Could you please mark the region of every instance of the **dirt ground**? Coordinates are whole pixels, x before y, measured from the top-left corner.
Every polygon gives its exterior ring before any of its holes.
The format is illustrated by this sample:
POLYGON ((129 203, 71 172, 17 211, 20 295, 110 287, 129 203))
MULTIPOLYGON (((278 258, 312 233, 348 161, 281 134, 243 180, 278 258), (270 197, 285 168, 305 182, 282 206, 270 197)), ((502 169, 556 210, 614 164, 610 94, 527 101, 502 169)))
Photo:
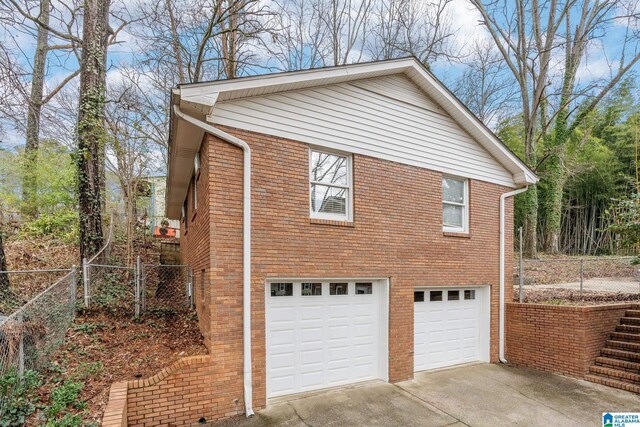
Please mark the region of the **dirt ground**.
MULTIPOLYGON (((524 271, 525 285, 544 285, 579 281, 581 271, 581 258, 582 260, 582 274, 584 279, 588 279, 600 277, 613 278, 638 278, 640 266, 632 264, 632 257, 604 257, 542 256, 536 260, 524 260, 524 271)), ((514 260, 514 276, 517 277, 519 273, 517 256, 514 260)))
MULTIPOLYGON (((524 302, 569 305, 577 305, 628 302, 640 301, 639 266, 632 263, 633 257, 600 257, 548 256, 542 255, 538 260, 524 260, 524 302), (583 293, 579 291, 581 273, 584 285, 583 293)), ((514 301, 519 301, 519 261, 516 255, 514 262, 514 301)))
MULTIPOLYGON (((614 304, 624 302, 640 302, 640 293, 633 294, 617 292, 596 292, 584 291, 581 295, 579 291, 568 289, 552 289, 544 288, 536 289, 529 288, 524 291, 523 303, 538 303, 564 305, 587 305, 614 304)), ((518 287, 514 287, 514 301, 519 302, 518 287)))
MULTIPOLYGON (((129 318, 120 318, 104 313, 80 314, 66 335, 65 342, 53 357, 51 368, 44 373, 46 383, 39 389, 40 403, 46 405, 49 401, 49 392, 65 379, 77 376, 80 370, 89 370, 88 375, 84 375, 80 400, 86 402, 86 409, 76 411, 83 412, 84 425, 99 424, 108 399, 109 389, 112 383, 117 381, 149 377, 182 357, 208 353, 197 326, 197 322, 194 311, 185 314, 145 315, 139 322, 129 318)), ((30 419, 28 425, 41 425, 42 421, 41 414, 36 412, 30 419)))

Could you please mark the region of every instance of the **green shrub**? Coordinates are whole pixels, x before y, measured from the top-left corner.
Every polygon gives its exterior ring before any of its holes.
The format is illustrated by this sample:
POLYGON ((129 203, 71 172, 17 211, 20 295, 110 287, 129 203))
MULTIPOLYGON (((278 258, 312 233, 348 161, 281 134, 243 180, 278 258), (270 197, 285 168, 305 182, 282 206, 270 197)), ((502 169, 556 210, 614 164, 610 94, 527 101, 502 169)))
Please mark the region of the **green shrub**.
POLYGON ((36 393, 37 388, 42 384, 40 376, 36 371, 30 370, 25 371, 21 377, 15 370, 9 370, 0 377, 0 426, 5 427, 24 425, 27 418, 35 411, 36 393))
POLYGON ((72 414, 66 413, 62 418, 58 419, 51 419, 46 421, 46 427, 78 427, 84 425, 83 420, 82 414, 72 414))
POLYGON ((84 380, 93 377, 95 377, 102 373, 104 369, 103 363, 100 360, 95 362, 83 362, 79 364, 76 368, 74 373, 72 374, 71 378, 75 380, 84 380))
POLYGON ((34 220, 24 223, 20 230, 21 235, 27 237, 34 238, 51 237, 55 237, 69 243, 75 243, 78 241, 79 231, 78 213, 68 210, 64 210, 54 213, 44 213, 34 220))
POLYGON ((83 409, 87 404, 78 400, 79 394, 83 387, 82 382, 66 380, 59 386, 52 390, 50 398, 51 402, 50 406, 45 411, 47 418, 47 426, 49 422, 57 419, 59 415, 66 413, 68 408, 83 409))

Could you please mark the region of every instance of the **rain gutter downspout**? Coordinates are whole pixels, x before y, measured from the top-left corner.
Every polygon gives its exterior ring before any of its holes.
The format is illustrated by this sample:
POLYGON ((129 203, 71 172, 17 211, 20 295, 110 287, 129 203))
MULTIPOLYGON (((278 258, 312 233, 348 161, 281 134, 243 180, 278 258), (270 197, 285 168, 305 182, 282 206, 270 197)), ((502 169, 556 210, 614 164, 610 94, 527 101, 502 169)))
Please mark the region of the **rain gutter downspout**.
POLYGON ((245 414, 248 418, 254 415, 252 404, 251 327, 251 213, 251 151, 249 145, 244 141, 205 122, 184 113, 180 110, 179 106, 174 104, 174 113, 181 119, 231 144, 242 148, 243 152, 243 266, 243 323, 244 387, 245 414))
POLYGON ((504 299, 505 295, 505 279, 504 281, 505 270, 505 202, 507 198, 527 191, 528 187, 518 189, 505 193, 501 194, 500 199, 499 252, 499 260, 500 264, 499 269, 499 344, 499 361, 504 364, 508 363, 505 357, 505 303, 504 299))

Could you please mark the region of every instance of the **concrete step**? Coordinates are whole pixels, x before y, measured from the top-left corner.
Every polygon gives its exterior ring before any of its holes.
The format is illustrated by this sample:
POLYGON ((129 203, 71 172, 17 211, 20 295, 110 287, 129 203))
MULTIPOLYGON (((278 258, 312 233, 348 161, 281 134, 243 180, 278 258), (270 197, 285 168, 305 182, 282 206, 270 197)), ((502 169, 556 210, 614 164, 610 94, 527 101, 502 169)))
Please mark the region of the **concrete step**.
POLYGON ((594 365, 595 366, 591 366, 589 371, 591 374, 595 374, 611 378, 626 381, 640 386, 640 374, 633 373, 618 369, 613 368, 594 365))
POLYGON ((616 326, 615 330, 617 331, 615 332, 635 333, 640 334, 640 326, 628 325, 621 325, 623 324, 616 326))
POLYGON ((619 349, 627 351, 636 352, 640 353, 640 343, 627 341, 607 340, 606 343, 606 348, 619 349))
POLYGON ((621 324, 625 325, 629 325, 640 326, 640 317, 636 318, 637 317, 624 317, 620 319, 621 324))
POLYGON ((638 363, 640 362, 640 353, 617 349, 605 348, 601 350, 601 356, 612 358, 620 360, 624 360, 633 362, 638 363))
POLYGON ((623 380, 614 379, 599 375, 600 374, 587 374, 585 377, 586 380, 596 383, 611 387, 628 391, 635 393, 640 393, 640 386, 623 380))
POLYGON ((640 363, 606 357, 600 356, 595 359, 595 364, 599 366, 608 367, 614 368, 620 370, 624 370, 628 372, 640 374, 640 363))
POLYGON ((629 309, 631 310, 626 310, 625 315, 627 317, 636 317, 640 318, 640 310, 636 309, 629 309))
POLYGON ((640 342, 640 334, 627 333, 623 332, 613 332, 610 336, 611 341, 612 340, 620 341, 635 342, 640 342))

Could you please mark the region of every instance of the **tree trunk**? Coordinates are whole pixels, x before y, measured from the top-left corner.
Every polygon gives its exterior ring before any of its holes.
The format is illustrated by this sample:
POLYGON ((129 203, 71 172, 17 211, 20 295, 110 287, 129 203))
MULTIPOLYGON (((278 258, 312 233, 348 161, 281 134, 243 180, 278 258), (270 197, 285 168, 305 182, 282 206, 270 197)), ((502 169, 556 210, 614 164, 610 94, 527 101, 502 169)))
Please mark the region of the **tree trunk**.
POLYGON ((570 132, 568 123, 569 103, 574 86, 575 67, 571 56, 567 53, 563 83, 560 99, 560 109, 557 114, 552 135, 548 142, 550 152, 546 164, 546 185, 547 195, 544 206, 546 219, 545 228, 545 252, 553 254, 559 253, 559 240, 561 229, 562 203, 566 178, 565 161, 570 132))
POLYGON ((39 141, 40 120, 43 96, 46 61, 48 49, 48 32, 50 0, 41 0, 39 19, 44 25, 37 25, 37 43, 34 58, 32 80, 26 129, 25 155, 23 168, 22 197, 21 214, 27 218, 34 218, 37 214, 37 204, 36 200, 37 188, 37 181, 35 171, 37 164, 39 141))
POLYGON ((104 124, 107 42, 109 31, 108 21, 110 0, 84 0, 84 18, 82 48, 82 57, 80 67, 80 91, 78 123, 77 127, 78 149, 77 159, 80 225, 80 252, 81 258, 95 254, 103 244, 102 219, 104 172, 104 154, 106 135, 104 124))
MULTIPOLYGON (((4 274, 0 273, 0 295, 7 295, 10 290, 10 284, 8 274, 4 274)), ((0 272, 7 271, 7 266, 6 259, 4 251, 3 236, 2 232, 0 230, 0 272)))
POLYGON ((172 48, 174 52, 176 63, 177 70, 178 74, 178 84, 186 83, 181 50, 180 41, 178 33, 177 25, 172 5, 171 0, 166 0, 166 7, 168 12, 170 27, 172 42, 172 48))
MULTIPOLYGON (((537 242, 538 204, 538 193, 536 185, 531 185, 528 190, 524 193, 525 212, 524 225, 524 251, 525 255, 531 258, 537 258, 537 242)), ((534 168, 537 162, 537 149, 535 141, 535 127, 532 122, 525 121, 530 124, 525 127, 525 159, 526 163, 529 167, 534 168)))

